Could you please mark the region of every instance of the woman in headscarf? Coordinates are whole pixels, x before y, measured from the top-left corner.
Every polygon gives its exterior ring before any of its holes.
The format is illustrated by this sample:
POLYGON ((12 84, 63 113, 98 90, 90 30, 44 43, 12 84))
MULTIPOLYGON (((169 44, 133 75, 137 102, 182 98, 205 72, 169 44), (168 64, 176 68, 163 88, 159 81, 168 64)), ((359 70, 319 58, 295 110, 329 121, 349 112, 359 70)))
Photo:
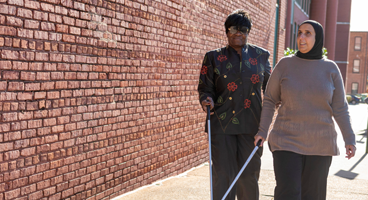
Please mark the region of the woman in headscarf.
POLYGON ((299 27, 297 40, 298 52, 294 55, 285 57, 279 61, 270 77, 265 94, 259 131, 255 137, 255 144, 260 140, 264 141, 267 137, 269 128, 275 111, 275 105, 280 104, 275 122, 269 136, 268 141, 274 160, 274 171, 276 179, 275 200, 326 200, 327 177, 333 156, 340 154, 336 143, 337 135, 332 117, 334 118, 341 130, 345 145, 348 160, 355 155, 355 136, 352 129, 343 84, 342 76, 336 63, 322 56, 323 42, 323 27, 317 21, 307 20, 299 27))

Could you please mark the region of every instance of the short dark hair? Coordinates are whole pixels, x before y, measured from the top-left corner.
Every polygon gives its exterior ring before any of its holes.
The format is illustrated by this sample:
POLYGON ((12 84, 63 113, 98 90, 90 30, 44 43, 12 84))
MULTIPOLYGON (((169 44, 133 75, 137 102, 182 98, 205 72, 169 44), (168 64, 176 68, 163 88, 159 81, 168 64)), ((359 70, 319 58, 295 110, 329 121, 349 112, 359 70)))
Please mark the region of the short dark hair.
POLYGON ((228 33, 229 30, 228 29, 232 26, 245 26, 249 28, 248 34, 251 29, 252 23, 249 13, 241 9, 238 9, 228 15, 224 24, 226 33, 228 33))

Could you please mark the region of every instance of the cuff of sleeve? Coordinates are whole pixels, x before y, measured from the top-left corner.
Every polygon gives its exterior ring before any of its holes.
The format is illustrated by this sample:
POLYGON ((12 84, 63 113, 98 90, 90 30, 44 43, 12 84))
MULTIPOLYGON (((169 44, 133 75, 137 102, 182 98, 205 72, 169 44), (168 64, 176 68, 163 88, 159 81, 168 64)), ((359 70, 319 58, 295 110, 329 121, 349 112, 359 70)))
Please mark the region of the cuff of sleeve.
POLYGON ((267 137, 267 133, 261 132, 259 132, 255 135, 258 136, 256 135, 263 137, 265 141, 267 137))

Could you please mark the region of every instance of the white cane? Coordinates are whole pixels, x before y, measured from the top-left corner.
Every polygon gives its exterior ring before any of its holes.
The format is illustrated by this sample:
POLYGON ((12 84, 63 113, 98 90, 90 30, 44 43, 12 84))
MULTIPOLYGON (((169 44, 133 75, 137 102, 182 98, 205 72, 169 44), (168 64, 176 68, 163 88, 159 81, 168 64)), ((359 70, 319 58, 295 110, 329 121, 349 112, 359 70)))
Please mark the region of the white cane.
POLYGON ((212 159, 211 146, 211 134, 210 117, 210 105, 207 105, 207 118, 208 130, 209 152, 209 161, 210 177, 210 186, 211 200, 213 200, 213 190, 212 173, 212 162, 211 157, 212 159))
POLYGON ((223 196, 222 200, 226 200, 225 199, 231 190, 232 188, 235 184, 242 173, 245 169, 248 164, 258 149, 262 141, 263 140, 259 140, 257 143, 256 147, 254 149, 245 163, 235 178, 231 185, 228 189, 224 196, 223 196))

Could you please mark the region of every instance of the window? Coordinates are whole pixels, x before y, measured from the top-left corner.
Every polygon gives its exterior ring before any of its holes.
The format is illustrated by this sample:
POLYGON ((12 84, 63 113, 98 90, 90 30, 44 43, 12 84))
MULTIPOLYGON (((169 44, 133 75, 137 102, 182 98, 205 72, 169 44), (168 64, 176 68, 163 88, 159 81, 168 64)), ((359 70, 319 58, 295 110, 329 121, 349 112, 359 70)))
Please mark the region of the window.
POLYGON ((311 0, 295 0, 295 2, 301 9, 303 11, 309 16, 309 12, 310 4, 311 0))
POLYGON ((352 87, 351 94, 357 94, 358 92, 358 83, 354 82, 353 84, 352 82, 352 87))
POLYGON ((353 73, 359 73, 360 69, 360 60, 354 60, 353 65, 353 73))
POLYGON ((361 48, 361 37, 355 37, 355 45, 354 49, 357 50, 359 50, 360 52, 361 48))

